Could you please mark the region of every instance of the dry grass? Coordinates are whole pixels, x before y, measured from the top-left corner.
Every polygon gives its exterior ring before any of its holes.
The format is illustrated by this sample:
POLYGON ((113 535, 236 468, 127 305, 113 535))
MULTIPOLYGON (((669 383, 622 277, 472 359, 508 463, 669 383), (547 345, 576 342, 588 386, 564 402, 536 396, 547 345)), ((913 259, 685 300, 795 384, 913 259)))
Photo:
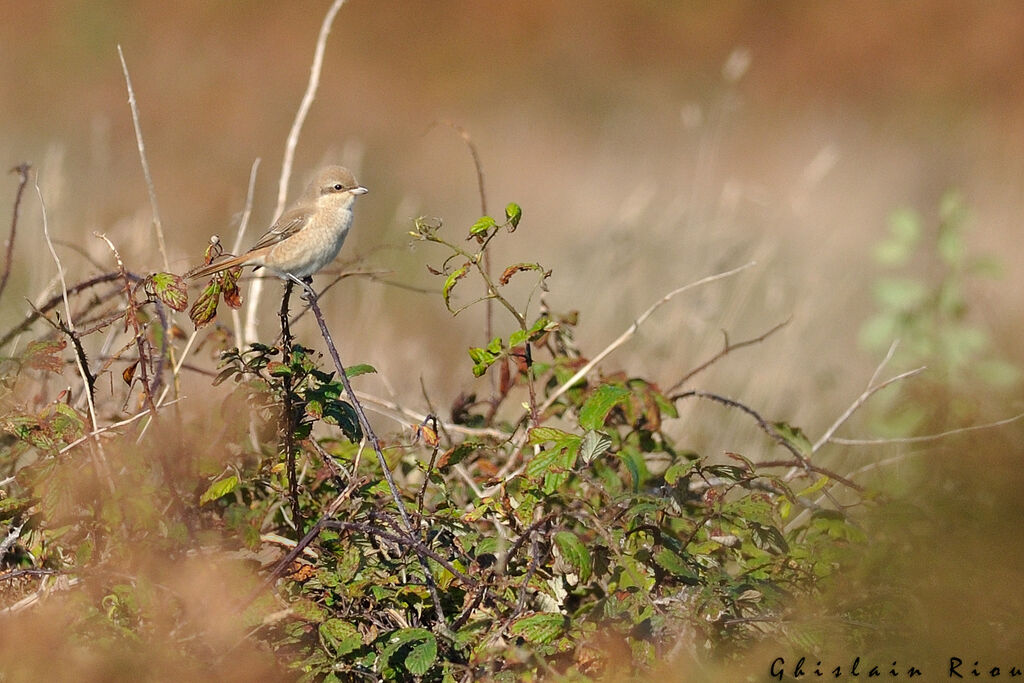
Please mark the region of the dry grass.
MULTIPOLYGON (((526 216, 507 260, 537 259, 553 270, 551 307, 581 310, 581 348, 596 354, 655 298, 683 283, 755 259, 755 271, 669 305, 605 366, 671 383, 719 349, 722 328, 735 340, 756 335, 792 314, 792 324, 762 344, 734 355, 699 378, 699 387, 744 399, 770 417, 802 426, 814 440, 859 393, 878 361, 856 347, 857 329, 870 312, 871 250, 894 206, 908 204, 929 212, 948 186, 961 188, 974 212, 972 249, 997 252, 1007 271, 1001 283, 974 285, 975 312, 1004 356, 1024 366, 1019 312, 1024 306, 1024 253, 1016 247, 1022 200, 1020 50, 1024 26, 1016 4, 838 7, 684 10, 643 3, 583 11, 570 3, 519 3, 506 8, 461 1, 423 13, 353 2, 333 34, 322 87, 298 152, 297 170, 331 159, 355 166, 372 194, 363 202, 343 266, 389 272, 384 279, 425 287, 430 252, 406 249, 410 218, 438 214, 451 226, 470 224, 478 212, 472 164, 458 136, 430 124, 449 117, 469 129, 480 148, 492 205, 518 201, 526 216), (721 78, 720 65, 736 46, 748 46, 754 62, 737 83, 721 78), (951 43, 961 47, 963 59, 948 60, 951 43)), ((0 30, 0 81, 9 85, 0 105, 0 160, 34 162, 70 282, 112 268, 110 252, 91 232, 107 233, 133 271, 159 267, 114 45, 123 42, 139 100, 173 271, 198 263, 208 234, 233 235, 232 216, 242 211, 251 160, 263 156, 265 169, 257 183, 253 225, 270 221, 281 144, 308 70, 311 44, 323 7, 212 7, 143 2, 131 23, 102 9, 22 7, 0 30)), ((925 656, 938 657, 960 643, 943 624, 955 621, 998 636, 965 646, 981 657, 1019 649, 1020 605, 1016 489, 1022 432, 1016 425, 994 435, 958 439, 875 473, 890 491, 916 487, 905 542, 919 607, 898 642, 919 634, 925 656)), ((137 652, 98 650, 66 634, 62 616, 76 591, 55 594, 1 630, 0 659, 5 680, 28 680, 58 665, 82 680, 253 680, 275 676, 269 655, 247 651, 222 670, 200 670, 195 663, 163 660, 162 641, 180 637, 181 623, 201 622, 212 652, 229 647, 244 630, 227 604, 190 615, 188 605, 211 605, 244 585, 212 557, 168 557, 143 543, 124 545, 124 571, 152 584, 151 622, 137 652)), ((426 412, 420 381, 440 407, 471 386, 465 348, 482 342, 482 320, 470 313, 451 323, 438 299, 366 278, 351 278, 332 291, 324 305, 340 334, 344 358, 374 364, 381 374, 366 387, 426 412)), ((173 458, 230 444, 247 426, 229 420, 206 376, 186 374, 179 411, 196 432, 150 434, 146 448, 173 458)), ((38 202, 25 200, 10 283, 0 306, 2 331, 59 289, 41 238, 38 202)), ((704 453, 763 443, 747 421, 711 404, 686 406, 679 436, 704 453)), ((970 396, 978 423, 1007 417, 1021 407, 976 388, 970 396)), ((825 462, 847 472, 893 451, 843 449, 824 453, 825 462)), ((117 405, 122 390, 106 380, 99 385, 102 421, 118 420, 139 407, 117 405)), ((51 398, 37 387, 26 387, 17 399, 38 409, 51 398)), ((0 186, 0 216, 9 216, 15 185, 0 186)), ((213 368, 212 343, 196 351, 194 363, 213 368)), ((869 436, 867 419, 855 421, 845 436, 869 436)), ((99 358, 104 340, 97 338, 88 351, 99 358)), ((295 331, 313 339, 308 320, 295 331)))

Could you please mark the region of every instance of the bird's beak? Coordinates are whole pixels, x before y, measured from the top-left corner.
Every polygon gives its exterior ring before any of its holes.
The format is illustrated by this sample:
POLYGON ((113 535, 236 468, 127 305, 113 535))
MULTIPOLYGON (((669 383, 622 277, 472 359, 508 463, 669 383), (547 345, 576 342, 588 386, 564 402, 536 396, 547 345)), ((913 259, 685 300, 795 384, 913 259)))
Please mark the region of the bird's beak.
POLYGON ((367 188, 361 186, 357 186, 349 191, 354 195, 360 195, 364 194, 368 192, 367 188))

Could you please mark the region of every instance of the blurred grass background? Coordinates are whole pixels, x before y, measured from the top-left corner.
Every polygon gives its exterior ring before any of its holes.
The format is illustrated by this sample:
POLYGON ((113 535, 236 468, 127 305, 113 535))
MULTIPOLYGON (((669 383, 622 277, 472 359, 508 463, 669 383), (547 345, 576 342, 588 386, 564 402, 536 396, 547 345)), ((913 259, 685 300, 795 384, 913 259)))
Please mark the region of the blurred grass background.
MULTIPOLYGON (((793 315, 793 323, 761 345, 738 352, 697 379, 696 387, 738 398, 770 418, 800 425, 814 440, 861 391, 881 357, 858 347, 857 333, 872 311, 871 286, 880 273, 871 256, 894 208, 910 205, 931 219, 947 189, 960 189, 971 212, 968 252, 994 253, 1004 266, 1003 279, 969 284, 970 317, 992 335, 993 351, 1022 367, 1023 251, 1019 246, 1024 193, 1024 16, 1016 2, 715 3, 534 1, 466 2, 347 3, 329 39, 320 91, 298 146, 293 194, 313 168, 328 161, 349 164, 372 193, 359 200, 355 229, 341 259, 397 283, 438 288, 423 266, 437 254, 408 248, 410 221, 418 215, 440 216, 451 231, 461 231, 481 214, 474 170, 465 145, 441 120, 464 126, 480 149, 491 214, 513 200, 524 207, 523 224, 507 242, 507 261, 536 260, 554 271, 548 301, 554 310, 579 309, 581 350, 595 355, 655 299, 679 285, 756 258, 757 269, 671 302, 604 366, 671 384, 720 348, 722 328, 737 342, 793 315)), ((314 42, 327 2, 134 2, 0 3, 0 160, 9 167, 26 160, 38 169, 53 236, 85 250, 61 249, 71 282, 114 266, 95 230, 109 235, 133 271, 160 268, 116 45, 122 44, 134 84, 173 269, 180 273, 198 263, 211 232, 232 242, 253 158, 262 158, 250 238, 262 232, 273 209, 284 141, 306 83, 314 42)), ((1020 635, 1019 533, 1020 425, 936 445, 880 472, 878 482, 901 493, 914 488, 915 533, 907 542, 936 595, 923 597, 917 626, 938 644, 941 618, 973 604, 964 617, 984 630, 994 584, 1003 587, 998 628, 1020 635), (952 543, 949 554, 935 549, 941 538, 952 543)), ((424 411, 420 377, 438 407, 473 386, 465 347, 485 341, 480 308, 450 321, 439 297, 354 277, 333 290, 324 305, 337 330, 345 361, 372 363, 381 373, 364 385, 424 411)), ((0 304, 0 327, 9 328, 45 290, 52 292, 54 267, 43 246, 37 199, 29 192, 24 203, 10 285, 0 304)), ((705 405, 686 407, 678 428, 684 444, 709 454, 763 442, 744 416, 705 405)), ((971 385, 917 398, 940 403, 966 391, 975 424, 1019 413, 1021 397, 971 385)), ((828 465, 848 472, 893 452, 860 448, 827 452, 828 465)), ((10 217, 16 179, 0 188, 0 217, 10 217)), ((264 331, 274 331, 276 283, 268 287, 264 331)), ((842 435, 870 437, 870 420, 859 415, 842 435)), ((513 325, 499 317, 495 332, 507 334, 513 325)), ((930 432, 964 425, 928 424, 930 432)))

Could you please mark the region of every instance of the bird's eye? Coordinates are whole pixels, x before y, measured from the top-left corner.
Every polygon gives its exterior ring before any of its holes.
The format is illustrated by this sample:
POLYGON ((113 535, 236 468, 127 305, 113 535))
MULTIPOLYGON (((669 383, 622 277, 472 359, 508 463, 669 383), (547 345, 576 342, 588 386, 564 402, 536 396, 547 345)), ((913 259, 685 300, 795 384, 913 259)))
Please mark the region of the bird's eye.
POLYGON ((336 191, 342 191, 344 188, 342 184, 338 183, 336 183, 332 188, 336 191))

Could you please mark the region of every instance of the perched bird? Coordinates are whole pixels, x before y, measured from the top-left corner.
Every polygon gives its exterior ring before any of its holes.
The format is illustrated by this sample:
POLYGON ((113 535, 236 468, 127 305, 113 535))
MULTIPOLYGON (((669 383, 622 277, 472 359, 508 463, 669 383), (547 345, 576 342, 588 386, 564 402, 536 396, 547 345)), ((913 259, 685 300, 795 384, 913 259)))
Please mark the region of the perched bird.
POLYGON ((342 246, 352 224, 352 205, 357 196, 366 193, 367 189, 359 185, 350 170, 339 166, 327 166, 318 172, 300 197, 246 253, 211 263, 188 274, 191 279, 205 277, 227 269, 248 265, 266 268, 280 277, 300 282, 309 277, 334 260, 342 246))

